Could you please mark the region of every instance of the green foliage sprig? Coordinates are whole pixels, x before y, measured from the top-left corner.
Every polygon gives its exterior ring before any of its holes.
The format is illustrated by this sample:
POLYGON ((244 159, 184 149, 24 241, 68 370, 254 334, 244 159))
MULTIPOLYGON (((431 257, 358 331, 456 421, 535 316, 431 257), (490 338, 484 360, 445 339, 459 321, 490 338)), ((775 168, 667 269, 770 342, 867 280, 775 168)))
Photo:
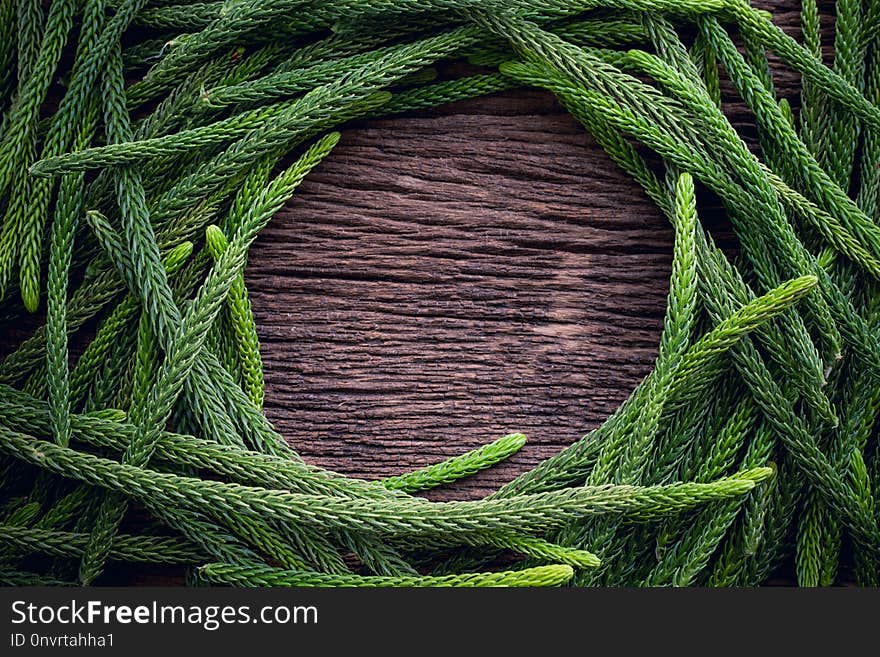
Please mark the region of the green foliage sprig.
POLYGON ((45 301, 46 321, 0 363, 0 584, 100 583, 107 562, 184 567, 193 583, 256 586, 361 586, 758 585, 791 559, 800 585, 830 585, 848 577, 875 586, 880 578, 880 451, 875 423, 880 409, 880 43, 874 34, 880 3, 838 0, 833 62, 824 63, 817 3, 802 3, 803 45, 775 26, 771 15, 739 0, 491 0, 365 0, 163 3, 140 0, 0 0, 0 316, 13 323, 45 301), (419 494, 489 469, 523 449, 527 437, 515 432, 463 454, 374 482, 305 464, 262 413, 265 393, 259 335, 244 276, 249 248, 263 228, 342 138, 336 128, 354 119, 397 115, 524 86, 546 88, 659 207, 674 229, 669 295, 654 370, 601 426, 481 500, 430 503, 419 494), (738 253, 722 250, 699 210, 703 187, 718 195, 737 240, 738 253), (803 78, 800 119, 778 92, 770 52, 803 78), (724 78, 754 116, 757 144, 729 123, 724 78), (461 77, 444 73, 443 61, 463 58, 484 69, 461 77), (149 523, 125 523, 133 500, 147 511, 149 523), (519 561, 501 571, 490 564, 504 554, 519 561), (84 347, 74 359, 68 344, 74 334, 84 347))

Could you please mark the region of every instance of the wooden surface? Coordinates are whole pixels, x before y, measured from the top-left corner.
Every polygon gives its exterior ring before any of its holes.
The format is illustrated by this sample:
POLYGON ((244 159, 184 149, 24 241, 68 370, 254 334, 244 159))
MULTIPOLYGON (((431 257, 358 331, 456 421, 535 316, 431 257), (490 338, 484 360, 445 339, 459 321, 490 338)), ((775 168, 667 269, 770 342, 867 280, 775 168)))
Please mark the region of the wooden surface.
POLYGON ((339 146, 302 187, 296 199, 273 221, 252 250, 247 276, 265 357, 268 417, 308 461, 371 479, 440 460, 510 432, 523 432, 531 439, 523 453, 492 472, 469 480, 458 492, 482 493, 577 439, 611 412, 649 370, 656 351, 671 260, 671 231, 653 204, 596 148, 591 138, 544 93, 520 90, 502 96, 462 103, 433 114, 370 122, 345 131, 339 146))
MULTIPOLYGON (((574 441, 606 418, 652 368, 661 326, 671 260, 672 230, 638 185, 622 174, 579 124, 562 110, 548 93, 518 90, 418 114, 358 124, 344 131, 340 145, 302 187, 296 198, 269 226, 253 248, 247 276, 263 346, 267 383, 266 414, 306 460, 352 475, 375 478, 435 462, 514 431, 528 435, 528 446, 509 462, 438 494, 435 498, 460 498, 486 493, 574 441)), ((798 35, 799 3, 772 2, 778 24, 798 35)), ((754 133, 748 115, 727 86, 728 113, 746 135, 754 133)), ((798 76, 784 70, 776 76, 780 91, 797 107, 798 76)))
MULTIPOLYGON (((273 220, 253 248, 246 276, 263 346, 267 382, 266 415, 307 461, 368 479, 399 473, 463 452, 510 432, 525 432, 530 442, 516 458, 434 497, 459 498, 486 493, 574 441, 605 419, 651 369, 659 336, 671 259, 672 230, 636 184, 619 171, 579 124, 563 112, 548 93, 518 90, 425 112, 346 127, 340 145, 305 182, 289 206, 273 220)), ((798 2, 772 2, 777 22, 797 34, 798 2)), ((797 75, 780 75, 779 87, 797 108, 797 75)), ((736 126, 751 135, 750 119, 735 102, 728 108, 736 126)))

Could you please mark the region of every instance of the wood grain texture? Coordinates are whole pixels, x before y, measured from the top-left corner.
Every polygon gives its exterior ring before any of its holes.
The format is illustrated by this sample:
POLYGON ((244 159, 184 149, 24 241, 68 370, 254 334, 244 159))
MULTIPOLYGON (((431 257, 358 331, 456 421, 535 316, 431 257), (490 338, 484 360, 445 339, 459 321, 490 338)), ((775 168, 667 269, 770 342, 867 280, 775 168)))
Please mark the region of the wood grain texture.
MULTIPOLYGON (((672 231, 655 206, 548 93, 522 89, 434 110, 349 125, 333 153, 304 183, 294 199, 270 224, 253 247, 246 276, 262 342, 267 384, 266 414, 307 461, 368 479, 396 474, 452 456, 516 430, 531 439, 522 452, 503 465, 432 495, 439 500, 483 495, 577 439, 604 420, 650 370, 656 354, 671 263, 672 231)), ((799 2, 785 1, 755 3, 773 10, 777 23, 799 38, 799 2)), ((725 106, 734 125, 750 140, 755 135, 751 117, 726 83, 725 106)), ((779 68, 776 89, 798 109, 799 76, 779 68)), ((2 352, 32 328, 24 323, 0 339, 2 352)), ((825 43, 832 44, 833 4, 824 2, 825 43)), ((703 219, 718 223, 711 201, 703 219)))
POLYGON ((670 266, 671 232, 653 204, 595 146, 590 137, 543 93, 519 91, 463 104, 426 116, 371 122, 346 131, 337 149, 303 186, 297 198, 268 227, 252 251, 247 277, 265 354, 268 417, 307 460, 371 479, 439 460, 511 432, 524 432, 531 440, 521 456, 464 486, 469 494, 481 493, 573 441, 606 417, 648 371, 656 349, 670 266))
MULTIPOLYGON (((267 384, 266 414, 307 461, 368 479, 394 474, 443 459, 516 430, 530 437, 526 448, 507 463, 433 495, 440 500, 482 495, 571 443, 605 419, 651 369, 660 332, 671 261, 672 231, 656 207, 548 93, 518 90, 422 113, 362 123, 344 131, 340 145, 302 187, 296 198, 268 227, 253 248, 247 277, 263 346, 267 384)), ((727 84, 724 95, 732 121, 748 137, 755 133, 750 117, 727 84)), ((799 4, 774 3, 779 23, 798 36, 799 4)), ((776 79, 780 92, 797 107, 798 75, 780 69, 776 79)))

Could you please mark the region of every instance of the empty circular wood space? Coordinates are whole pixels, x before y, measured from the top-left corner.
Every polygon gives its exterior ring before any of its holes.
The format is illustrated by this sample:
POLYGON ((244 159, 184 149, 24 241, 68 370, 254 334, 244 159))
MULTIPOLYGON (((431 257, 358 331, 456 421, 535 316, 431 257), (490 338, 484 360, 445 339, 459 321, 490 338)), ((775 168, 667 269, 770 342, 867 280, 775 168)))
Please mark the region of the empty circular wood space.
POLYGON ((525 432, 530 442, 519 455, 495 469, 465 481, 440 496, 459 498, 484 494, 577 439, 608 416, 650 370, 657 349, 671 260, 672 230, 635 182, 619 171, 587 133, 544 92, 519 90, 419 114, 358 124, 345 131, 335 151, 305 182, 289 206, 272 221, 253 248, 246 276, 261 337, 266 372, 268 417, 307 461, 355 476, 377 478, 435 462, 513 432, 525 432))

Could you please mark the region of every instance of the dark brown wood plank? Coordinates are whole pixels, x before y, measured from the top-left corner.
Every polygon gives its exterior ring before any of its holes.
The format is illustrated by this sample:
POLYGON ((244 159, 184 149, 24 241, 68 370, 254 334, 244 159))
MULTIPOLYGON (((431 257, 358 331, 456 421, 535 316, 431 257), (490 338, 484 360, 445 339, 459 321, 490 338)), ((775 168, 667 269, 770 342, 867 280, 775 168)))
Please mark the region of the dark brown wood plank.
MULTIPOLYGON (((443 459, 513 431, 525 433, 531 441, 516 458, 436 496, 457 498, 484 494, 567 445, 604 420, 650 370, 656 351, 669 276, 672 233, 661 214, 636 184, 621 173, 587 133, 544 92, 519 90, 411 116, 363 123, 344 131, 341 143, 255 244, 247 274, 265 355, 268 418, 309 462, 367 478, 386 476, 443 459)), ((799 37, 799 3, 771 2, 778 23, 799 37)), ((725 94, 733 124, 750 136, 754 131, 750 117, 727 84, 725 94)), ((797 105, 798 74, 780 69, 776 79, 780 93, 797 105)))
MULTIPOLYGON (((484 494, 575 440, 606 418, 651 369, 659 336, 670 265, 672 233, 655 206, 548 93, 518 90, 426 112, 356 124, 344 130, 340 145, 304 184, 291 204, 271 222, 252 250, 247 279, 261 335, 267 380, 266 415, 308 461, 353 475, 376 478, 435 462, 514 431, 529 435, 529 445, 509 462, 436 496, 465 497, 484 494)), ((776 22, 799 38, 799 2, 786 1, 758 3, 774 10, 776 22)), ((724 88, 730 118, 744 135, 754 135, 752 120, 727 84, 724 88)), ((777 73, 778 90, 797 108, 799 76, 781 68, 777 73)), ((830 44, 834 10, 825 2, 826 43, 830 44)), ((0 348, 19 341, 6 335, 0 348)))
POLYGON ((340 145, 263 234, 252 251, 248 282, 263 342, 268 383, 267 415, 307 460, 360 476, 377 477, 436 461, 513 431, 526 432, 531 442, 523 454, 492 473, 468 482, 467 493, 480 493, 572 442, 607 416, 649 370, 655 352, 670 265, 671 232, 653 204, 598 150, 591 138, 544 93, 521 91, 462 104, 428 116, 375 121, 344 132, 340 145))

